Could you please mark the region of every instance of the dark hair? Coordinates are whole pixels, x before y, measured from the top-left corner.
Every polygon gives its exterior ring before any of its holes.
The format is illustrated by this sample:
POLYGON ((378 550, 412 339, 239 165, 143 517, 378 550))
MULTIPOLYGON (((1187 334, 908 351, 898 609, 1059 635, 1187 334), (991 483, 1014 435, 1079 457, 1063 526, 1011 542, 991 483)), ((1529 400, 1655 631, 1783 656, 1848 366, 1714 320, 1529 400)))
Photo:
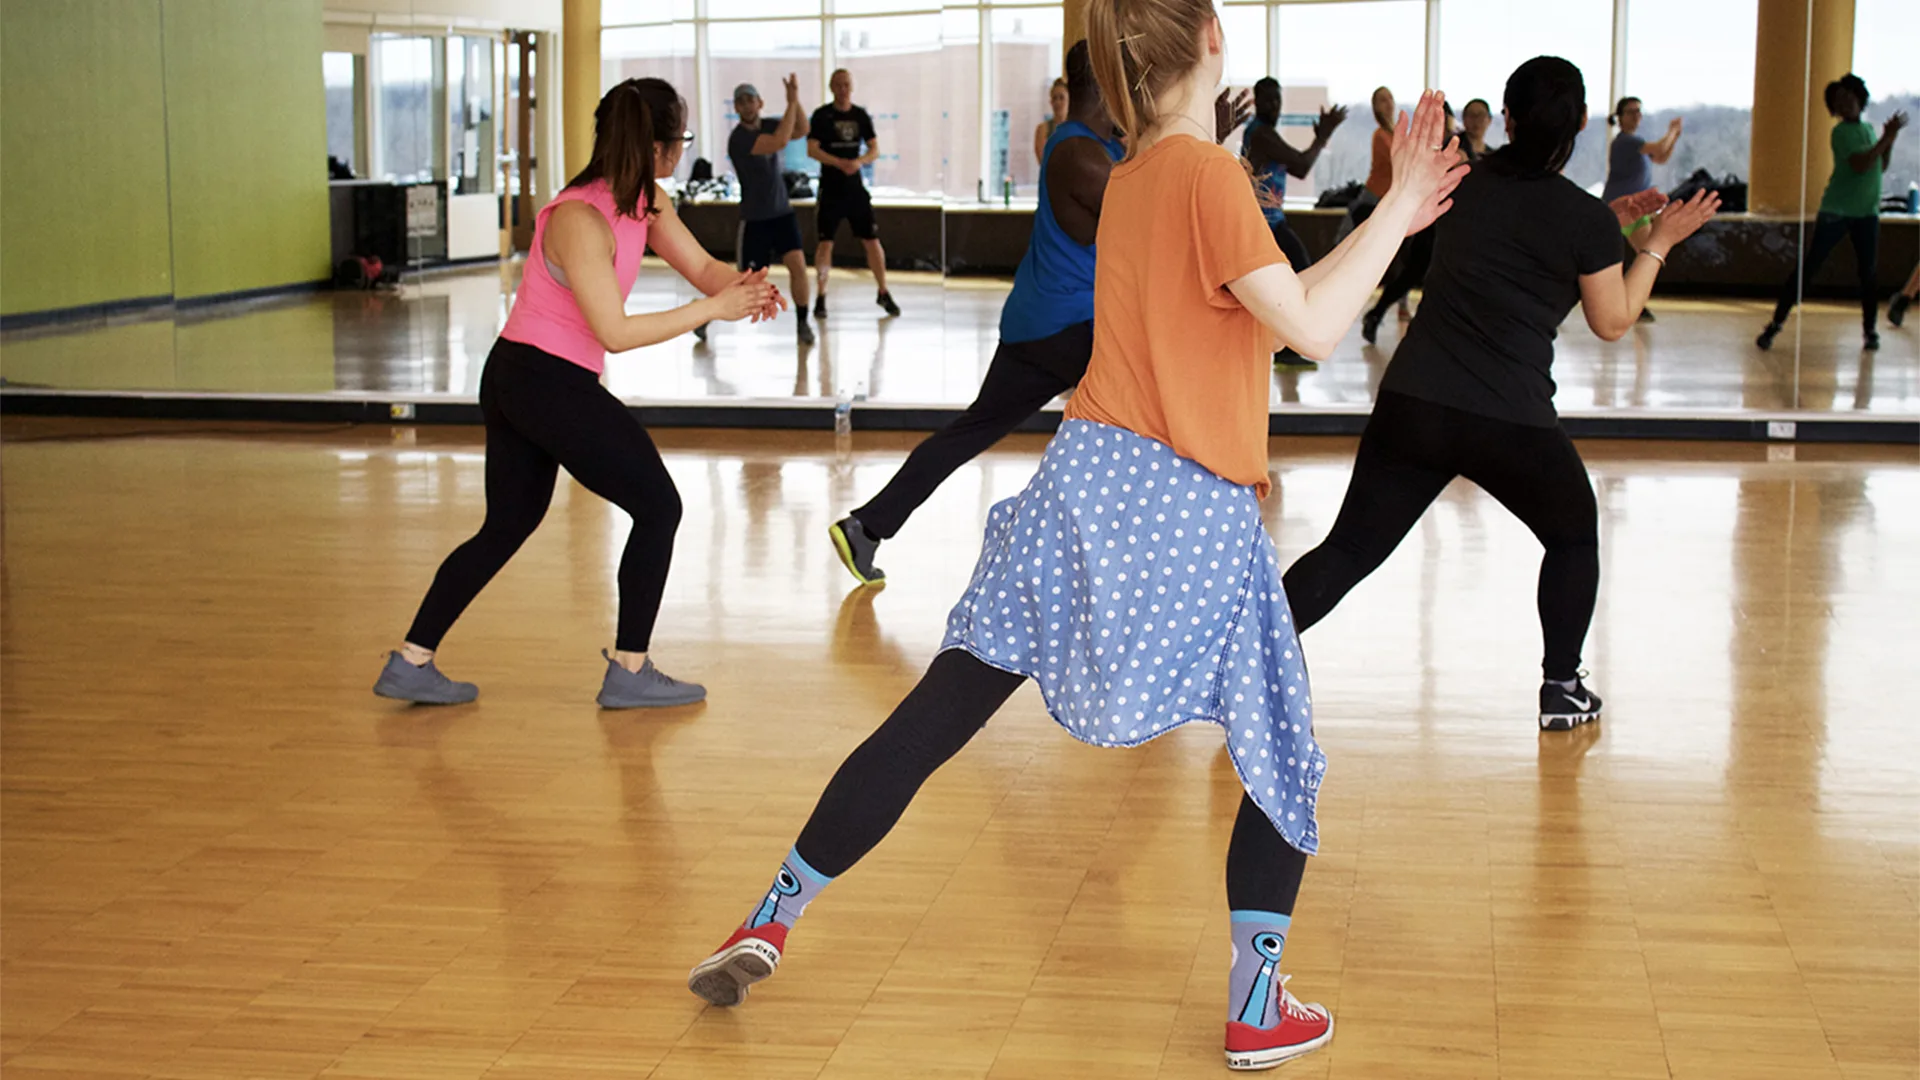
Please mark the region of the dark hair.
POLYGON ((1259 79, 1253 86, 1253 90, 1256 95, 1271 91, 1275 96, 1280 96, 1281 84, 1274 78, 1270 76, 1259 79))
POLYGON ((1507 81, 1503 100, 1512 128, 1510 141, 1487 158, 1489 165, 1512 174, 1558 173, 1570 158, 1585 117, 1585 85, 1578 67, 1559 57, 1539 56, 1522 63, 1507 81))
POLYGON ((1466 102, 1462 109, 1462 117, 1464 120, 1464 113, 1477 104, 1491 117, 1491 110, 1490 103, 1484 99, 1475 97, 1466 102))
POLYGON ((654 178, 657 143, 680 140, 685 114, 684 101, 669 83, 657 78, 635 78, 617 84, 601 99, 594 113, 595 137, 590 161, 566 186, 578 187, 603 179, 609 184, 618 214, 639 219, 656 215, 654 178))
POLYGON ((1642 100, 1634 95, 1620 98, 1615 108, 1608 118, 1608 125, 1617 125, 1620 117, 1629 103, 1640 104, 1642 100))
POLYGON ((1824 91, 1824 100, 1829 113, 1837 115, 1839 110, 1836 104, 1836 94, 1843 91, 1852 93, 1857 97, 1863 111, 1870 100, 1868 89, 1863 80, 1855 74, 1850 72, 1827 84, 1824 91))
POLYGON ((1065 58, 1065 81, 1070 99, 1070 107, 1084 107, 1099 98, 1099 88, 1093 73, 1089 50, 1083 38, 1069 49, 1065 58))

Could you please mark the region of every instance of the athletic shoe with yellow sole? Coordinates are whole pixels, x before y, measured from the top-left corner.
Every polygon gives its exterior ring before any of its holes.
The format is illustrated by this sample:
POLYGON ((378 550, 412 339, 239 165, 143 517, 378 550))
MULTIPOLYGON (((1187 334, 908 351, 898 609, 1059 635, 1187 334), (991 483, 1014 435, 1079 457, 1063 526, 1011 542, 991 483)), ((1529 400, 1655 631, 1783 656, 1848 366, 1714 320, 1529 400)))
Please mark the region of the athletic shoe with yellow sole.
POLYGON ((853 576, 863 585, 883 582, 886 577, 884 571, 873 565, 873 558, 880 544, 880 540, 872 539, 856 517, 850 515, 829 527, 830 538, 842 562, 853 576))

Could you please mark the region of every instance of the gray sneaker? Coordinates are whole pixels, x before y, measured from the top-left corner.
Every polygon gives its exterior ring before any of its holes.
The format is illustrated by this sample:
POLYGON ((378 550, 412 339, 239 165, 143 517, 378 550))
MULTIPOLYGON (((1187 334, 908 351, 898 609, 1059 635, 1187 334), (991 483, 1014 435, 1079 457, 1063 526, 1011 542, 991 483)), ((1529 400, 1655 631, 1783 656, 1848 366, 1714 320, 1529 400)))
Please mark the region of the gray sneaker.
POLYGON ((454 681, 440 672, 431 660, 424 665, 416 666, 406 661, 398 652, 394 650, 373 689, 375 694, 383 697, 427 705, 461 704, 474 701, 478 695, 478 687, 472 683, 454 681))
POLYGON ((885 581, 886 573, 873 564, 873 559, 881 542, 870 537, 856 516, 849 515, 829 527, 830 538, 839 557, 848 570, 863 586, 885 581))
POLYGON ((608 669, 596 702, 603 708, 616 709, 681 706, 702 702, 708 693, 703 685, 674 679, 664 674, 648 659, 638 673, 629 672, 604 649, 601 654, 608 660, 608 669))

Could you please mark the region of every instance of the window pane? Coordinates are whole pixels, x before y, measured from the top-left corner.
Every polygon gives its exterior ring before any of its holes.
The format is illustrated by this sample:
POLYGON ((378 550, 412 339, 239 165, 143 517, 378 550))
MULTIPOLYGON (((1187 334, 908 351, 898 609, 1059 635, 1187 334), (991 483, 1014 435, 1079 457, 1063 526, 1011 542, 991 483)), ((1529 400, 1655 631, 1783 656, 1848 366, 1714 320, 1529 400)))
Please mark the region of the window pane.
POLYGON ((355 57, 352 53, 330 52, 323 54, 323 79, 325 90, 328 154, 358 173, 359 169, 354 157, 358 118, 355 107, 355 57))
POLYGON ((1254 82, 1270 73, 1267 61, 1267 13, 1263 6, 1229 6, 1219 10, 1226 44, 1226 64, 1225 77, 1228 84, 1237 87, 1250 87, 1254 82))
POLYGON ((854 78, 854 101, 866 109, 873 119, 882 156, 867 171, 872 188, 897 194, 935 195, 941 190, 944 147, 942 116, 949 89, 942 80, 941 15, 933 14, 870 18, 838 18, 834 21, 838 61, 854 78))
POLYGON ((837 15, 886 13, 891 12, 939 12, 943 6, 940 0, 835 0, 834 10, 837 15))
POLYGON ((436 38, 375 35, 371 43, 379 67, 374 107, 378 117, 381 148, 380 167, 383 178, 392 181, 432 180, 434 173, 434 143, 435 113, 433 102, 436 38))
POLYGON ((978 9, 949 9, 943 12, 942 71, 946 92, 942 100, 944 185, 946 197, 967 201, 983 198, 986 190, 980 176, 980 106, 979 99, 980 15, 978 9))
POLYGON ((988 194, 1005 196, 1003 185, 1010 177, 1014 195, 1037 195, 1038 165, 1031 146, 1036 128, 1052 116, 1048 97, 1052 83, 1064 70, 1061 8, 994 10, 990 17, 993 57, 994 95, 989 119, 993 150, 992 172, 999 180, 988 194))
POLYGON ((616 26, 684 20, 693 20, 695 12, 693 0, 602 0, 602 26, 616 26))
MULTIPOLYGON (((687 102, 686 130, 700 132, 702 103, 695 91, 694 26, 689 22, 665 26, 635 27, 602 30, 601 90, 603 94, 614 85, 629 78, 654 77, 666 79, 687 102)), ((696 144, 689 153, 683 154, 675 175, 683 181, 689 175, 693 161, 701 157, 715 159, 709 148, 696 144)))
MULTIPOLYGON (((1684 133, 1668 163, 1652 165, 1653 185, 1668 191, 1698 168, 1744 176, 1748 174, 1757 0, 1700 0, 1682 5, 1660 5, 1643 0, 1629 10, 1625 93, 1644 99, 1640 136, 1652 140, 1662 136, 1673 118, 1684 119, 1684 133)), ((1590 89, 1590 97, 1608 92, 1604 87, 1590 89)))
MULTIPOLYGON (((1878 129, 1895 111, 1904 110, 1912 117, 1920 120, 1920 20, 1916 19, 1912 0, 1855 0, 1854 71, 1867 83, 1872 99, 1865 117, 1878 129)), ((1904 196, 1912 185, 1920 182, 1920 139, 1911 128, 1900 135, 1883 178, 1883 194, 1904 196)))
MULTIPOLYGON (((802 105, 809 114, 819 103, 824 77, 820 61, 820 22, 816 19, 708 24, 708 42, 712 83, 710 104, 718 120, 711 125, 714 146, 695 149, 698 156, 711 160, 716 176, 734 174, 726 153, 726 141, 738 119, 731 102, 732 90, 741 83, 752 83, 760 92, 772 116, 785 107, 781 80, 790 73, 798 77, 802 105)), ((782 163, 785 170, 818 176, 819 164, 806 157, 804 138, 788 146, 782 163)))
POLYGON ((818 16, 822 10, 819 0, 708 0, 708 17, 717 19, 732 18, 772 18, 798 16, 818 16))
POLYGON ((455 194, 493 193, 496 189, 498 142, 494 96, 493 40, 489 38, 456 36, 448 39, 450 129, 453 133, 451 180, 455 194))
MULTIPOLYGON (((1558 0, 1551 4, 1533 0, 1445 0, 1441 20, 1440 83, 1452 102, 1484 97, 1498 109, 1507 77, 1523 62, 1537 55, 1558 55, 1579 67, 1584 78, 1591 120, 1579 139, 1564 175, 1582 187, 1598 191, 1606 176, 1606 123, 1611 66, 1612 0, 1558 0)), ((1645 17, 1663 24, 1676 6, 1663 5, 1645 17)), ((1731 41, 1734 31, 1720 26, 1707 36, 1725 34, 1731 41)), ((1749 31, 1744 46, 1751 55, 1753 37, 1749 31)), ((1492 132, 1496 137, 1502 126, 1496 121, 1492 132)))
POLYGON ((1290 4, 1279 5, 1279 61, 1276 76, 1282 81, 1284 117, 1282 134, 1297 146, 1305 146, 1311 137, 1308 129, 1322 104, 1337 103, 1350 107, 1349 119, 1337 130, 1307 181, 1288 181, 1288 199, 1311 198, 1322 189, 1364 179, 1369 171, 1372 122, 1369 103, 1374 88, 1386 84, 1399 100, 1417 100, 1424 78, 1425 46, 1425 0, 1382 0, 1378 2, 1290 4))

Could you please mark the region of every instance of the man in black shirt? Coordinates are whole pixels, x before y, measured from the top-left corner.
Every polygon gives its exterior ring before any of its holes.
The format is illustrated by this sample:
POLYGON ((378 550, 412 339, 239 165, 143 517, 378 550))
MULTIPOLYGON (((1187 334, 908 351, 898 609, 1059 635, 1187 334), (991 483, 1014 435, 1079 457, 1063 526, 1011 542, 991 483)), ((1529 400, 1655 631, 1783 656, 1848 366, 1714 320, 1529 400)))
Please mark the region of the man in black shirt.
POLYGON ((779 121, 763 116, 764 102, 753 85, 743 83, 734 90, 734 104, 740 120, 728 139, 728 154, 741 186, 738 261, 741 270, 761 269, 779 261, 787 267, 797 319, 797 338, 802 345, 814 344, 814 335, 807 322, 807 268, 796 218, 791 208, 780 157, 787 144, 799 136, 804 113, 799 98, 797 77, 791 74, 783 81, 786 109, 779 121))
POLYGON ((822 164, 816 208, 818 295, 814 308, 815 317, 824 318, 834 238, 843 220, 862 242, 878 290, 876 302, 892 317, 901 313, 886 288, 885 253, 879 240, 870 196, 863 183, 861 169, 880 157, 873 121, 865 110, 852 104, 852 77, 845 68, 834 71, 829 83, 834 99, 813 112, 807 139, 809 156, 822 164))

